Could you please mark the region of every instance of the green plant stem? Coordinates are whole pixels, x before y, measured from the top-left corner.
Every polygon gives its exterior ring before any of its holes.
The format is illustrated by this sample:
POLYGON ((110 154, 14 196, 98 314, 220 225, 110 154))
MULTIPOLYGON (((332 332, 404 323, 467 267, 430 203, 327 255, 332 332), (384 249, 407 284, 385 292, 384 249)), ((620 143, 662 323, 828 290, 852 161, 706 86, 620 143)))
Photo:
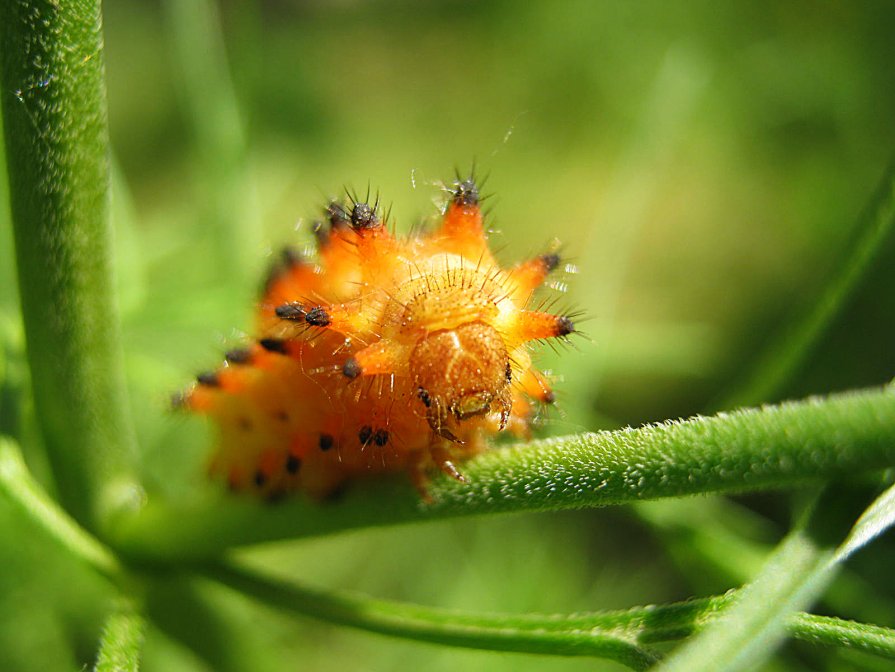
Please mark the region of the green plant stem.
POLYGON ((178 558, 208 558, 231 546, 285 538, 325 534, 347 529, 489 513, 571 509, 712 492, 728 492, 792 487, 849 472, 881 468, 895 463, 895 387, 843 394, 641 428, 549 439, 507 449, 490 451, 463 465, 469 484, 438 476, 429 486, 434 503, 424 503, 412 489, 387 482, 368 487, 354 486, 339 502, 316 504, 299 497, 274 505, 221 493, 183 505, 151 501, 144 510, 118 519, 114 535, 116 548, 141 559, 168 561, 178 558))
MULTIPOLYGON (((198 570, 201 575, 230 587, 269 606, 291 613, 381 634, 459 647, 570 656, 592 656, 612 659, 638 670, 656 660, 656 655, 643 646, 663 642, 675 641, 701 631, 718 617, 737 597, 736 593, 678 603, 640 607, 625 610, 566 615, 468 613, 374 599, 365 596, 309 590, 284 581, 266 577, 232 564, 218 564, 198 570)), ((803 613, 788 616, 785 626, 789 635, 804 641, 853 649, 895 660, 895 630, 803 613)))
MULTIPOLYGON (((510 615, 465 613, 373 599, 355 595, 309 590, 281 580, 264 577, 234 564, 217 564, 194 568, 202 576, 235 589, 266 604, 292 613, 375 632, 423 641, 490 650, 607 657, 640 670, 656 659, 643 645, 680 639, 701 630, 731 603, 735 593, 681 603, 586 614, 560 615, 510 615)), ((135 594, 133 580, 112 553, 61 510, 32 478, 12 441, 0 437, 0 492, 25 516, 68 551, 130 594, 135 594)), ((895 658, 895 630, 805 614, 792 614, 785 625, 792 636, 813 642, 851 648, 880 656, 895 658)), ((135 664, 144 621, 128 601, 123 609, 109 620, 98 663, 124 656, 135 664)), ((893 520, 894 488, 879 498, 857 524, 835 558, 838 562, 886 530, 893 520)), ((193 590, 186 584, 176 588, 177 595, 193 590)), ((195 598, 192 608, 202 614, 203 607, 195 598)), ((168 605, 171 599, 162 599, 161 604, 168 605)))
POLYGON ((720 408, 731 408, 773 400, 810 357, 816 345, 844 308, 883 250, 895 242, 895 160, 886 169, 880 184, 860 218, 857 228, 858 234, 838 269, 808 312, 799 316, 761 356, 751 368, 747 380, 716 406, 720 408))
POLYGON ((8 438, 0 437, 0 493, 20 512, 75 557, 91 566, 99 573, 119 586, 128 584, 129 580, 124 569, 112 552, 75 522, 38 484, 28 470, 17 447, 8 438))
POLYGON ((834 647, 843 647, 895 660, 895 630, 879 626, 853 622, 835 618, 808 614, 799 614, 791 621, 790 633, 799 640, 834 647))
POLYGON ((19 286, 36 407, 63 504, 82 524, 95 529, 112 490, 105 490, 124 470, 135 442, 125 400, 116 305, 112 294, 109 220, 109 159, 100 10, 99 0, 73 0, 64 4, 48 0, 8 0, 0 4, 0 83, 19 286))
POLYGON ((142 616, 129 603, 124 605, 108 618, 104 627, 94 672, 137 672, 139 669, 146 624, 142 616))
MULTIPOLYGON (((477 649, 573 656, 592 656, 611 659, 638 670, 645 669, 657 661, 657 656, 616 633, 596 629, 558 628, 555 623, 547 627, 531 627, 531 617, 466 616, 452 612, 378 600, 310 591, 277 581, 267 580, 232 566, 219 565, 203 570, 204 575, 279 609, 373 632, 426 642, 477 649)), ((540 623, 550 620, 541 616, 540 623)))

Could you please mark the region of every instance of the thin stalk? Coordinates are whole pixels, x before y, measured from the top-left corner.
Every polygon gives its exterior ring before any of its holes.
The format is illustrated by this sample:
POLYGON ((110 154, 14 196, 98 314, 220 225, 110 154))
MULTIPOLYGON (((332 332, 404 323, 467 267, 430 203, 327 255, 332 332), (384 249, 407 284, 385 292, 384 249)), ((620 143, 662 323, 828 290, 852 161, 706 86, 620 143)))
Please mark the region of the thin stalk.
POLYGON ((117 313, 111 279, 109 208, 109 154, 100 5, 99 0, 74 0, 62 4, 51 0, 8 0, 0 4, 0 84, 18 276, 30 368, 37 412, 64 506, 83 524, 96 529, 102 510, 111 505, 112 484, 125 472, 135 441, 126 405, 117 313))
MULTIPOLYGON (((293 614, 390 636, 457 647, 566 656, 588 656, 612 659, 638 670, 657 661, 657 655, 645 647, 656 643, 677 641, 701 631, 718 617, 737 598, 735 593, 670 604, 645 606, 622 610, 565 615, 470 613, 375 599, 361 595, 313 590, 285 581, 264 576, 234 564, 217 564, 199 570, 200 575, 225 585, 268 606, 293 614)), ((797 612, 786 620, 785 629, 791 637, 808 642, 857 650, 882 657, 895 659, 895 631, 887 628, 797 612)))
POLYGON ((596 629, 584 630, 576 628, 530 627, 529 617, 485 617, 466 616, 446 611, 352 596, 327 594, 299 588, 283 582, 266 579, 231 566, 220 565, 203 570, 204 575, 279 609, 377 633, 425 642, 485 650, 572 656, 590 656, 611 659, 638 670, 646 669, 659 659, 656 655, 627 639, 622 634, 596 629))

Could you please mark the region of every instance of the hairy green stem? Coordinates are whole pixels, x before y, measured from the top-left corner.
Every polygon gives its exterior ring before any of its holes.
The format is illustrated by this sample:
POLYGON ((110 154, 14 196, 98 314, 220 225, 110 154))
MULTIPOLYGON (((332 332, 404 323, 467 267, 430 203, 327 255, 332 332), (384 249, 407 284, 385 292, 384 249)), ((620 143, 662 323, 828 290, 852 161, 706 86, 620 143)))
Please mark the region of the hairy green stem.
POLYGON ((889 387, 796 402, 640 428, 556 438, 486 453, 462 466, 469 484, 438 477, 429 486, 434 503, 423 502, 411 489, 388 482, 368 487, 355 487, 336 503, 311 503, 300 497, 276 505, 255 502, 221 493, 184 505, 151 501, 143 511, 119 518, 113 535, 117 547, 135 557, 168 561, 177 558, 208 558, 231 546, 278 539, 324 534, 347 529, 489 513, 571 509, 712 492, 729 492, 792 487, 859 470, 870 470, 895 464, 895 388, 889 387))
POLYGON ((202 570, 204 575, 279 609, 373 632, 420 641, 476 649, 572 656, 591 656, 611 659, 638 670, 645 669, 657 661, 657 656, 618 633, 597 628, 556 627, 559 621, 543 628, 546 617, 539 617, 536 627, 532 627, 532 617, 464 615, 448 611, 345 595, 329 594, 303 589, 282 582, 265 579, 233 566, 219 565, 202 570))
POLYGON ((133 607, 130 603, 125 603, 108 618, 104 627, 96 662, 93 672, 137 672, 139 669, 146 624, 144 619, 133 607))
POLYGON ((888 628, 830 617, 807 614, 799 614, 790 622, 790 633, 797 639, 826 646, 847 648, 895 660, 895 630, 888 628))
MULTIPOLYGON (((291 613, 381 634, 457 647, 570 656, 590 656, 612 659, 639 670, 657 661, 656 654, 644 647, 655 643, 676 641, 701 631, 716 619, 737 597, 736 593, 678 603, 640 607, 625 610, 563 615, 469 613, 375 599, 358 595, 310 590, 285 581, 269 578, 233 564, 219 564, 199 569, 200 575, 228 586, 271 607, 291 613)), ((895 631, 886 628, 797 612, 785 620, 785 629, 794 638, 814 643, 853 649, 895 660, 895 631)))
POLYGON ((51 0, 8 0, 0 4, 0 83, 19 286, 36 407, 64 506, 86 526, 96 528, 112 482, 123 473, 135 442, 125 400, 116 304, 112 293, 109 218, 109 156, 100 9, 99 0, 73 0, 62 4, 51 0))
MULTIPOLYGON (((316 591, 264 576, 234 564, 217 563, 193 568, 201 576, 237 590, 261 602, 292 613, 388 635, 455 646, 504 651, 606 657, 640 670, 656 661, 656 656, 644 647, 653 643, 677 640, 701 630, 727 608, 736 597, 735 593, 681 603, 632 608, 627 610, 565 615, 467 613, 387 601, 343 593, 316 591)), ((12 441, 0 438, 0 493, 30 520, 74 556, 86 563, 131 595, 138 594, 133 578, 108 549, 64 513, 32 478, 12 441)), ((793 637, 823 644, 845 647, 895 659, 895 632, 885 628, 804 614, 791 614, 784 626, 793 637)), ((153 589, 147 592, 152 613, 163 629, 173 628, 182 636, 200 620, 214 619, 193 593, 187 576, 176 572, 151 575, 156 587, 170 584, 167 593, 153 589), (183 622, 184 599, 193 611, 189 621, 183 622), (180 615, 179 625, 171 625, 171 614, 180 615)), ((125 661, 132 666, 137 664, 144 622, 129 600, 107 623, 96 670, 108 669, 112 661, 125 661)), ((859 521, 835 558, 838 562, 886 530, 895 518, 895 488, 883 494, 859 521)))

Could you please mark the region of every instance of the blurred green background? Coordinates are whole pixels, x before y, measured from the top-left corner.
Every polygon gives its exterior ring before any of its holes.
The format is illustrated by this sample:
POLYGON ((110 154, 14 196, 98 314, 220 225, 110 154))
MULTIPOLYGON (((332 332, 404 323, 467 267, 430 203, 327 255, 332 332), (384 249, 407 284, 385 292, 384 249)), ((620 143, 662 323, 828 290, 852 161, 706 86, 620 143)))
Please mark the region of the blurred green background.
MULTIPOLYGON (((434 215, 441 183, 474 164, 486 180, 493 243, 506 263, 541 252, 557 237, 569 265, 553 292, 568 286, 558 305, 584 311, 583 336, 537 360, 556 376, 559 404, 542 418, 541 435, 612 427, 703 413, 737 385, 783 324, 810 307, 843 258, 858 219, 895 149, 895 4, 888 2, 323 2, 227 2, 111 0, 104 6, 109 110, 116 171, 114 213, 118 277, 131 400, 137 418, 146 488, 156 496, 185 497, 200 487, 208 434, 201 422, 168 415, 166 399, 250 330, 252 300, 271 253, 285 243, 310 244, 309 224, 329 195, 370 186, 381 193, 400 231, 434 215)), ((744 582, 788 524, 788 498, 771 495, 736 500, 701 499, 622 509, 452 522, 278 545, 249 557, 312 585, 356 589, 384 597, 473 610, 565 612, 630 606, 720 592, 744 582)), ((150 630, 145 664, 148 670, 258 669, 377 670, 621 669, 610 663, 447 650, 281 618, 222 592, 200 585, 211 614, 169 613, 172 633, 207 628, 210 653, 205 662, 156 628, 150 630)), ((0 507, 0 670, 76 669, 91 658, 107 598, 103 588, 0 507)), ((800 395, 886 382, 895 374, 893 264, 881 263, 787 394, 800 395)), ((2 338, 0 430, 21 437, 32 468, 47 478, 29 404, 9 226, 0 233, 0 334, 2 338)), ((839 615, 895 626, 891 538, 861 557, 831 592, 826 606, 839 615)), ((776 669, 885 669, 867 658, 790 646, 776 669)), ((8 218, 4 178, 1 218, 8 218)))

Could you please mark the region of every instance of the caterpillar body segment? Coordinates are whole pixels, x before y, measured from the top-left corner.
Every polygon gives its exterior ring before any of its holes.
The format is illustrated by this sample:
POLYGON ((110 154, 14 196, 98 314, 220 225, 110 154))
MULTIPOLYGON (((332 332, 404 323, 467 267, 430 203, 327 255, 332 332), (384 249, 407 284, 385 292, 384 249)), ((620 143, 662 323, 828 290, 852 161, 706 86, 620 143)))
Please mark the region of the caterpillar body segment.
POLYGON ((250 490, 273 499, 296 489, 316 498, 325 497, 347 481, 384 472, 407 472, 425 498, 427 476, 434 468, 462 481, 462 461, 486 448, 486 437, 504 430, 527 437, 533 409, 554 399, 547 379, 532 366, 529 350, 531 341, 567 336, 575 329, 569 317, 527 309, 533 293, 560 261, 556 253, 545 254, 506 270, 500 267, 489 250, 475 181, 457 180, 440 226, 427 233, 398 239, 384 226, 377 207, 364 202, 332 203, 326 209, 327 223, 315 226, 319 253, 314 261, 285 252, 268 275, 258 309, 256 342, 230 351, 219 370, 204 375, 180 398, 179 406, 210 417, 220 429, 210 472, 236 490, 250 490))

